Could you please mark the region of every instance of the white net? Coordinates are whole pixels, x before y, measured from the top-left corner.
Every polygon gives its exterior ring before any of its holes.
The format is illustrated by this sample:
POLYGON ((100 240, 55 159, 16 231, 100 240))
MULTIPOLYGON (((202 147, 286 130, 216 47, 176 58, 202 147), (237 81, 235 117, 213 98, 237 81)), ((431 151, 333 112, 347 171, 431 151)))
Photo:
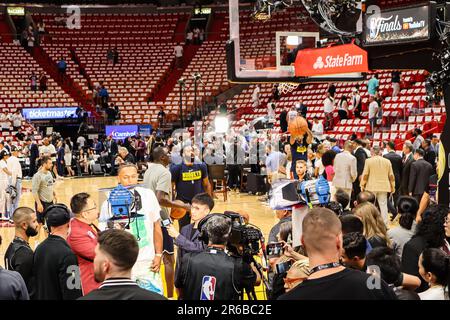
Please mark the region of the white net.
POLYGON ((296 83, 286 82, 284 83, 279 83, 279 87, 278 88, 281 94, 286 94, 291 92, 298 88, 299 84, 300 83, 296 83))

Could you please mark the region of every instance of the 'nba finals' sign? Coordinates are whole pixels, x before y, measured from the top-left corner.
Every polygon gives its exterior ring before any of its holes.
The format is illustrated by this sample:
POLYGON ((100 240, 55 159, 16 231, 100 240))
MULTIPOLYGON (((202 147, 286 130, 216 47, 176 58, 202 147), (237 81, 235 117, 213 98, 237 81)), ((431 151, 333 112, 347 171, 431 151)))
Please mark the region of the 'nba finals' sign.
POLYGON ((430 6, 421 6, 417 7, 395 10, 390 10, 383 12, 378 12, 370 15, 366 15, 365 19, 364 38, 364 45, 378 45, 384 43, 394 43, 413 42, 425 40, 428 40, 430 36, 430 6))

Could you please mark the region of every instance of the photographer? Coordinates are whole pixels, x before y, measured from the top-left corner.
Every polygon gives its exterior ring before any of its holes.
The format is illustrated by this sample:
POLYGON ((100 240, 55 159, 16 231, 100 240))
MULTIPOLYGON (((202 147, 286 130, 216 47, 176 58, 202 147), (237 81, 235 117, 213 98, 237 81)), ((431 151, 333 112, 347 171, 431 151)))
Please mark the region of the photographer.
POLYGON ((229 218, 219 214, 208 216, 206 222, 200 224, 201 236, 203 239, 208 238, 208 245, 205 251, 198 253, 188 253, 183 257, 180 271, 175 284, 177 288, 180 288, 180 298, 184 300, 238 300, 241 294, 245 278, 253 278, 253 285, 256 281, 254 272, 247 277, 244 273, 244 264, 241 258, 230 257, 225 251, 231 232, 232 225, 229 218))

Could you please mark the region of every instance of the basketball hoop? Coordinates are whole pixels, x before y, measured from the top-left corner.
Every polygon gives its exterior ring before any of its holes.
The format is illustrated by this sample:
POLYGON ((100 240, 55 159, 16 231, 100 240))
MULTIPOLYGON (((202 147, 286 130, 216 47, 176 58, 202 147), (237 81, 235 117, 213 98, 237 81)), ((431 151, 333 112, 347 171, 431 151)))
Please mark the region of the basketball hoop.
POLYGON ((299 83, 287 82, 282 82, 284 83, 279 83, 279 84, 278 88, 281 94, 285 94, 290 93, 299 87, 299 83))

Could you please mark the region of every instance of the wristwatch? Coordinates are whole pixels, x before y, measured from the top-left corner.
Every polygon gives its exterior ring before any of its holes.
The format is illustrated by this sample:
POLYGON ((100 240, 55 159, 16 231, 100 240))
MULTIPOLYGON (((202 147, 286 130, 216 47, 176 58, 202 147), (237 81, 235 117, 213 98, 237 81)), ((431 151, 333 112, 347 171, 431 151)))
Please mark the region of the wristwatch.
POLYGON ((163 254, 161 253, 156 253, 155 256, 160 257, 162 257, 163 254))

